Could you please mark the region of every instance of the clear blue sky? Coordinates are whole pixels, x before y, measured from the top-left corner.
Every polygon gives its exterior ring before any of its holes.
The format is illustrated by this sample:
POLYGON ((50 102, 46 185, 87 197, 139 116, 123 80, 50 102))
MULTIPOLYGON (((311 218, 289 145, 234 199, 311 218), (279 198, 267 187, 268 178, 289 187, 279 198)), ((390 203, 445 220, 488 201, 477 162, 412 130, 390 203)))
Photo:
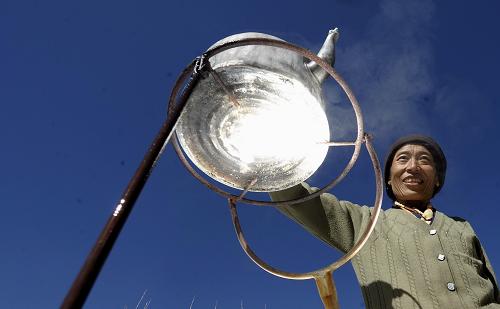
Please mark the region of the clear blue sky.
MULTIPOLYGON (((369 1, 204 1, 22 1, 4 0, 0 2, 0 173, 0 308, 55 308, 59 305, 164 118, 167 100, 177 74, 193 59, 214 42, 230 34, 249 31, 266 32, 316 51, 331 27, 341 28, 336 67, 358 96, 366 121, 366 130, 373 133, 378 154, 382 160, 388 145, 400 135, 418 132, 433 136, 443 147, 450 163, 445 186, 433 203, 441 212, 466 218, 474 226, 496 270, 500 274, 500 249, 498 237, 498 197, 500 178, 497 157, 500 151, 498 98, 500 41, 498 34, 500 5, 497 1, 407 1, 391 0, 369 1)), ((291 281, 274 277, 254 265, 241 250, 234 234, 225 200, 198 183, 181 165, 169 146, 139 199, 86 304, 86 308, 134 308, 145 289, 152 308, 188 308, 194 296, 194 308, 239 308, 242 300, 244 308, 321 308, 321 304, 313 281, 291 281)), ((263 209, 241 205, 242 224, 255 251, 272 264, 290 271, 313 270, 336 259, 340 256, 270 208, 263 209)), ((371 204, 374 197, 373 176, 365 150, 355 168, 334 194, 358 203, 371 204)), ((343 308, 363 308, 362 297, 350 264, 334 273, 343 308)), ((335 92, 329 90, 330 110, 336 117, 332 135, 340 139, 349 137, 350 112, 335 92)), ((338 150, 310 181, 314 186, 326 183, 341 164, 346 151, 338 150)), ((385 198, 384 208, 391 206, 385 198)))

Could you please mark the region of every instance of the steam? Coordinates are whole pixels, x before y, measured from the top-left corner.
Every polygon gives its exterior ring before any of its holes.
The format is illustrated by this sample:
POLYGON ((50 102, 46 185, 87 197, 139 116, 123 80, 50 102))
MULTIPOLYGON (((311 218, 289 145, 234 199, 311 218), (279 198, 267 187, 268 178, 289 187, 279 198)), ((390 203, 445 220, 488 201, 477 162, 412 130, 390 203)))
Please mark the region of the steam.
MULTIPOLYGON (((364 117, 365 131, 372 133, 379 139, 391 141, 405 133, 416 132, 425 132, 428 125, 422 109, 429 97, 435 90, 435 82, 432 75, 433 64, 431 39, 432 35, 432 20, 434 12, 434 5, 431 0, 413 1, 383 0, 364 33, 354 45, 346 46, 342 44, 342 33, 337 49, 337 69, 349 83, 360 102, 364 117)), ((340 139, 352 136, 354 116, 350 106, 346 104, 347 98, 337 90, 328 85, 325 89, 329 104, 335 104, 331 110, 335 119, 332 130, 335 138, 340 139)))

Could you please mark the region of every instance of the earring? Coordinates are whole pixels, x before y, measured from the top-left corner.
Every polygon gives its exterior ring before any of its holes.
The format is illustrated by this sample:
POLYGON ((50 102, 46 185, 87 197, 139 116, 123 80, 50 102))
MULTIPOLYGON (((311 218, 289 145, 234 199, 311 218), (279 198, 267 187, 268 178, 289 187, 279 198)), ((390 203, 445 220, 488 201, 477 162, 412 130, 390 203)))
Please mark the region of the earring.
POLYGON ((391 186, 391 181, 389 180, 387 184, 389 185, 387 186, 391 186))

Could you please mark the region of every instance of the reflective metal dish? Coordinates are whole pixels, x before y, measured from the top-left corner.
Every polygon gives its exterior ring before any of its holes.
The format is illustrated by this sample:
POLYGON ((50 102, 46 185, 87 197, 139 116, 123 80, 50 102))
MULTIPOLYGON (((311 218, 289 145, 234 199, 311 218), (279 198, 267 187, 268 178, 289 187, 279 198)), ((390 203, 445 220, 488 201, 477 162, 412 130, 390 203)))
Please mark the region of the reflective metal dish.
MULTIPOLYGON (((311 176, 323 162, 329 148, 325 143, 330 140, 328 121, 322 106, 321 81, 311 70, 300 55, 274 47, 258 46, 246 46, 227 50, 213 57, 210 62, 213 69, 207 77, 200 81, 190 96, 176 129, 177 136, 182 147, 192 162, 206 174, 222 183, 235 188, 252 191, 277 191, 296 185, 311 176)), ((252 33, 247 35, 255 36, 259 34, 252 33)), ((221 41, 231 40, 232 36, 221 41)))

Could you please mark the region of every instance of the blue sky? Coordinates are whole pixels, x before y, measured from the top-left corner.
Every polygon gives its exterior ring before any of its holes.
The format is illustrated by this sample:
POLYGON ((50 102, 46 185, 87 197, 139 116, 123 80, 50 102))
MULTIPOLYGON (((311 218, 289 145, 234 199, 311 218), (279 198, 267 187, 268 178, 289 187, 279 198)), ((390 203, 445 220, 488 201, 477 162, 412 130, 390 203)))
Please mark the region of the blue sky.
MULTIPOLYGON (((493 1, 379 1, 317 1, 313 3, 288 1, 217 2, 117 1, 0 1, 0 168, 2 179, 0 189, 0 284, 1 308, 53 308, 59 305, 164 118, 167 100, 177 74, 194 58, 219 39, 238 32, 255 31, 268 33, 313 50, 318 50, 330 28, 340 27, 336 67, 357 95, 365 116, 366 131, 373 133, 379 158, 383 159, 388 145, 400 135, 419 132, 433 136, 442 146, 450 163, 445 186, 433 203, 441 212, 466 218, 475 227, 496 271, 500 272, 497 210, 500 175, 496 159, 500 146, 497 135, 500 40, 495 32, 499 27, 500 4, 493 1)), ((321 308, 321 304, 313 281, 291 281, 274 277, 254 265, 241 250, 234 234, 225 200, 198 183, 182 166, 169 145, 137 203, 87 301, 86 308, 134 308, 145 290, 151 308, 189 308, 194 297, 194 308, 239 308, 242 301, 244 308, 321 308)), ((273 210, 241 205, 242 224, 255 251, 272 264, 290 271, 305 271, 320 268, 340 256, 273 210)), ((333 192, 340 198, 371 205, 374 198, 373 174, 365 150, 351 173, 333 192)), ((333 116, 332 135, 341 139, 352 135, 352 113, 341 96, 327 83, 328 111, 333 116)), ((348 264, 334 273, 341 305, 345 308, 364 308, 352 267, 348 264)), ((309 180, 312 185, 325 184, 344 162, 348 151, 335 149, 320 170, 309 180)))

